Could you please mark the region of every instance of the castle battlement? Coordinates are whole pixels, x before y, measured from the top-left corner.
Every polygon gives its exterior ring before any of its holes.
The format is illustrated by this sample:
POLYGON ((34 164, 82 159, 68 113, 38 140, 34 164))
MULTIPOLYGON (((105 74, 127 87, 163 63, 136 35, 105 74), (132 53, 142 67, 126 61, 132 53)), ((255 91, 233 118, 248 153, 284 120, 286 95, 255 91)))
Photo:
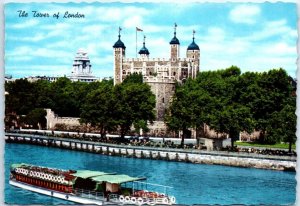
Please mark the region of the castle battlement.
POLYGON ((124 58, 123 61, 126 62, 157 62, 161 61, 166 62, 170 61, 170 59, 164 58, 124 58))
MULTIPOLYGON (((148 58, 144 57, 146 58, 123 58, 123 62, 125 63, 132 62, 174 62, 174 61, 173 59, 169 58, 148 58)), ((175 61, 179 62, 184 62, 189 61, 192 59, 188 58, 177 58, 175 61)))
POLYGON ((143 78, 144 82, 151 83, 173 83, 171 84, 175 83, 176 78, 174 76, 166 77, 162 77, 148 76, 144 76, 143 78))

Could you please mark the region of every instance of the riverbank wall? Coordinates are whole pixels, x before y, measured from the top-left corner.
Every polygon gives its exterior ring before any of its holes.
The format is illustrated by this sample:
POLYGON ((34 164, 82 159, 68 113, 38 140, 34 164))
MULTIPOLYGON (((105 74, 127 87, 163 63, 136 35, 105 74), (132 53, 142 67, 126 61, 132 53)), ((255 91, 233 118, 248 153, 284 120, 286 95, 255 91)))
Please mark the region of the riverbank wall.
POLYGON ((185 149, 163 148, 138 146, 122 145, 85 141, 74 139, 45 136, 42 135, 6 133, 5 136, 6 143, 14 143, 31 144, 44 146, 55 147, 66 149, 82 151, 105 155, 129 157, 130 158, 139 158, 159 160, 185 162, 199 164, 213 164, 249 168, 268 169, 284 171, 295 171, 296 165, 296 157, 292 156, 285 156, 265 155, 245 153, 218 151, 207 151, 192 149, 185 149))

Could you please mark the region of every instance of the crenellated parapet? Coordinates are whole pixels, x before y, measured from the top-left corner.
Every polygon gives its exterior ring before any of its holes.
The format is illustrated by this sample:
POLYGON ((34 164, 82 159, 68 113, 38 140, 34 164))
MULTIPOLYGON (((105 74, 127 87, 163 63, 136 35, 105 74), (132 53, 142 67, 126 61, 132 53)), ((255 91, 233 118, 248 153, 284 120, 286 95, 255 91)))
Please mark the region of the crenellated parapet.
POLYGON ((175 84, 175 82, 176 78, 174 76, 168 77, 162 77, 148 76, 144 76, 143 79, 144 82, 149 83, 158 83, 165 84, 163 83, 171 84, 175 84))

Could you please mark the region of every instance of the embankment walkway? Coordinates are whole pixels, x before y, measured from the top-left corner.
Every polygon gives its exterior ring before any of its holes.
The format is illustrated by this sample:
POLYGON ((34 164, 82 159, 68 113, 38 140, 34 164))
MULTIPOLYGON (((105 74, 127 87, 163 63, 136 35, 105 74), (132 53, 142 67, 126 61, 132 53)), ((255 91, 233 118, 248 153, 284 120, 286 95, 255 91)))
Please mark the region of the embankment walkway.
POLYGON ((176 161, 181 161, 193 163, 208 164, 213 164, 242 167, 251 167, 255 168, 279 170, 290 171, 295 171, 296 165, 296 156, 285 156, 267 155, 248 153, 244 153, 221 151, 207 151, 195 149, 187 149, 167 148, 153 147, 112 144, 99 142, 87 141, 83 141, 78 139, 57 137, 45 135, 35 134, 9 133, 5 133, 5 139, 7 143, 11 142, 20 143, 32 144, 55 147, 96 153, 115 156, 122 156, 138 158, 146 158, 159 160, 176 161))

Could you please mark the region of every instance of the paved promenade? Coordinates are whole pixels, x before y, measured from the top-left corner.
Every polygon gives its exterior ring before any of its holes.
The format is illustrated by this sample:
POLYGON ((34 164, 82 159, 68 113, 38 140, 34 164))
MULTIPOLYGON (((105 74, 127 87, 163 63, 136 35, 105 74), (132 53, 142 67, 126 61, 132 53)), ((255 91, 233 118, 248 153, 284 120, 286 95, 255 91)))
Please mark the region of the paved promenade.
POLYGON ((123 156, 137 158, 146 158, 159 160, 176 161, 182 161, 191 163, 210 164, 214 164, 243 167, 251 167, 264 169, 283 170, 294 171, 296 166, 296 156, 287 156, 267 155, 248 153, 244 153, 221 151, 207 151, 195 149, 162 148, 158 147, 139 146, 116 144, 88 141, 83 141, 78 139, 62 137, 58 137, 46 135, 34 134, 10 133, 6 133, 5 136, 6 142, 10 142, 32 144, 57 147, 64 149, 71 149, 108 155, 123 156))

